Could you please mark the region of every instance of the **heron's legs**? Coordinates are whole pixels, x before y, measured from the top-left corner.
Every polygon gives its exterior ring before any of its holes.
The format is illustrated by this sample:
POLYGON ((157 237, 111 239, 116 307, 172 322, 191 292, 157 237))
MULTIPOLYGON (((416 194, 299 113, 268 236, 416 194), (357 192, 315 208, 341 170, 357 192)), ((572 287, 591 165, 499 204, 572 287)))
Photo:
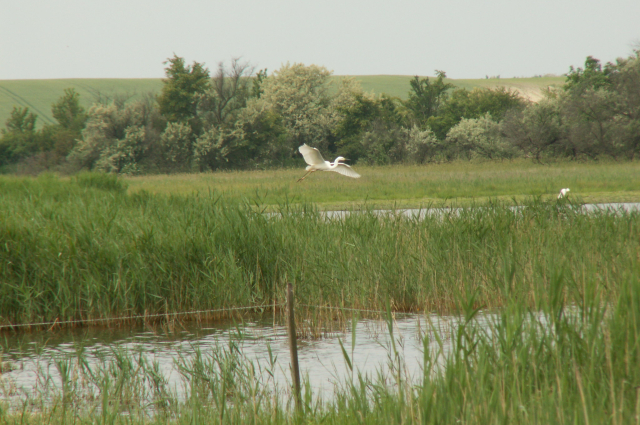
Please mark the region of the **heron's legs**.
POLYGON ((315 171, 317 171, 312 169, 313 170, 310 170, 301 178, 296 181, 299 182, 303 180, 310 174, 315 171))

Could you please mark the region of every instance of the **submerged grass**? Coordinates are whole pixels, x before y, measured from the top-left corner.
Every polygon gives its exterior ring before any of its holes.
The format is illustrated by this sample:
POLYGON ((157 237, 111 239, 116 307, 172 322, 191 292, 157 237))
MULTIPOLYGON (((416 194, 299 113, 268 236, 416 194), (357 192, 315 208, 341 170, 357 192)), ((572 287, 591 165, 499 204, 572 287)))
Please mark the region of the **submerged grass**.
POLYGON ((473 295, 473 306, 500 307, 515 299, 533 308, 552 298, 579 300, 602 294, 604 303, 616 296, 619 285, 637 275, 640 252, 640 214, 583 213, 572 203, 531 199, 515 213, 506 202, 488 202, 477 208, 464 208, 412 219, 369 211, 331 219, 308 204, 281 204, 278 214, 263 214, 260 201, 239 203, 213 193, 184 196, 153 195, 143 190, 127 195, 120 184, 90 176, 64 182, 50 175, 37 178, 4 178, 0 179, 0 324, 79 320, 248 306, 267 309, 284 301, 285 282, 294 282, 298 303, 384 310, 388 302, 394 311, 456 311, 473 295))

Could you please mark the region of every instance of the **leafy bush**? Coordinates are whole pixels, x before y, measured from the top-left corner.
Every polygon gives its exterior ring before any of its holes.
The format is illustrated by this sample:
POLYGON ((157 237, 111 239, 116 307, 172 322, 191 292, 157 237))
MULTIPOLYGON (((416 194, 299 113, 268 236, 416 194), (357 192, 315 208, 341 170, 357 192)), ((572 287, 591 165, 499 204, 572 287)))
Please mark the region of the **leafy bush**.
POLYGON ((68 160, 77 169, 83 169, 110 172, 134 174, 142 171, 141 162, 151 146, 155 144, 157 137, 156 133, 153 129, 157 107, 144 102, 137 102, 129 104, 114 102, 108 105, 95 105, 89 109, 87 124, 82 133, 83 138, 78 143, 69 155, 68 160))
POLYGON ((480 157, 490 159, 500 159, 512 157, 514 155, 514 151, 510 145, 502 139, 499 124, 491 119, 491 116, 487 113, 484 117, 476 119, 463 119, 454 127, 448 132, 446 141, 458 156, 470 158, 473 157, 480 157))
POLYGON ((193 141, 194 137, 190 125, 183 123, 178 122, 174 123, 169 123, 159 138, 158 149, 158 158, 161 168, 166 171, 185 171, 189 170, 193 151, 193 141))

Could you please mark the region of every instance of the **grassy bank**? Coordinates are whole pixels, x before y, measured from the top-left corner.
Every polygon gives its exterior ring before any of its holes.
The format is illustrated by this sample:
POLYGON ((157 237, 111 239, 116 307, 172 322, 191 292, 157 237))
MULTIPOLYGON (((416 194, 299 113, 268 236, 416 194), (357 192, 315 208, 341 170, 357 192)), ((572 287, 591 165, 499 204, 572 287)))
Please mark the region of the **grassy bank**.
POLYGON ((572 196, 585 202, 640 202, 640 162, 558 162, 547 164, 537 164, 524 159, 510 161, 460 162, 414 166, 397 165, 382 167, 355 166, 362 176, 359 180, 349 179, 334 173, 320 172, 313 174, 300 184, 295 181, 304 174, 303 161, 300 157, 300 167, 296 169, 145 176, 125 178, 131 194, 142 190, 160 194, 206 194, 211 191, 222 194, 228 199, 259 198, 262 205, 277 205, 286 200, 293 203, 312 202, 321 209, 359 208, 365 203, 373 207, 417 207, 438 204, 469 204, 495 199, 524 201, 525 197, 539 196, 545 199, 555 199, 561 188, 570 187, 572 196))
POLYGON ((300 303, 384 309, 388 302, 398 311, 455 311, 473 295, 473 305, 491 308, 505 305, 513 299, 535 308, 553 297, 577 300, 600 293, 604 302, 616 297, 621 284, 637 277, 640 248, 640 217, 637 213, 616 215, 602 213, 585 215, 568 203, 530 198, 520 214, 508 209, 509 203, 497 202, 419 220, 377 215, 367 211, 340 219, 328 219, 310 205, 281 202, 279 216, 260 214, 261 201, 242 203, 229 200, 214 191, 196 195, 157 195, 133 189, 130 195, 114 176, 83 175, 64 181, 52 176, 29 178, 1 177, 0 182, 0 306, 2 324, 46 321, 81 320, 135 314, 146 314, 253 305, 269 306, 284 299, 285 281, 294 282, 300 303))

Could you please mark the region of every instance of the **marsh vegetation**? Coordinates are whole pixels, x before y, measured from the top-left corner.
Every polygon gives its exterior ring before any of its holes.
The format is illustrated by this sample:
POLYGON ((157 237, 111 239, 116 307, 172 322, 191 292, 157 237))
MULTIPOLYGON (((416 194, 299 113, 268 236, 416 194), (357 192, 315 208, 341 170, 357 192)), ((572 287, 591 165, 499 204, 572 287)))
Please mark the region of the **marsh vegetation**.
POLYGON ((570 202, 543 201, 532 196, 516 214, 512 202, 493 201, 418 219, 374 212, 363 205, 362 212, 341 218, 329 218, 311 204, 282 202, 275 207, 276 214, 264 214, 265 207, 259 199, 229 200, 215 191, 190 195, 158 195, 142 190, 127 195, 123 182, 107 175, 84 174, 67 181, 51 176, 1 179, 2 256, 0 309, 4 323, 82 319, 251 305, 265 307, 282 300, 285 281, 295 282, 301 303, 383 309, 388 302, 399 311, 453 311, 468 294, 475 294, 475 304, 497 308, 513 297, 535 306, 538 299, 549 296, 549 285, 559 274, 575 285, 613 296, 617 283, 632 277, 639 243, 636 213, 616 215, 595 212, 586 215, 570 202))
MULTIPOLYGON (((0 180, 0 325, 75 320, 63 326, 89 326, 94 319, 112 319, 99 324, 106 329, 136 325, 157 326, 170 332, 189 322, 204 324, 226 318, 241 323, 261 314, 279 322, 286 281, 295 283, 297 304, 306 306, 297 313, 301 338, 323 338, 327 330, 343 333, 340 351, 350 372, 335 381, 331 398, 317 393, 307 378, 302 412, 296 413, 288 384, 276 383, 268 372, 288 364, 258 362, 241 350, 242 325, 237 325, 237 336, 193 355, 176 358, 172 366, 181 379, 169 382, 153 358, 114 344, 109 354, 89 363, 82 341, 52 360, 50 372, 37 371, 39 390, 16 402, 20 389, 10 378, 20 362, 3 355, 2 362, 0 420, 6 423, 246 423, 527 423, 631 423, 638 417, 640 372, 640 215, 636 212, 595 211, 586 215, 573 195, 563 201, 530 195, 521 201, 489 199, 417 218, 373 211, 367 203, 357 204, 358 213, 333 218, 300 196, 273 195, 276 180, 265 183, 261 173, 216 173, 200 177, 201 190, 188 191, 176 183, 188 176, 123 179, 104 174, 81 174, 67 179, 45 174, 37 178, 4 176, 0 180), (362 373, 347 341, 357 341, 357 317, 349 308, 384 311, 387 359, 377 373, 362 373), (427 325, 413 336, 424 349, 419 373, 409 373, 394 322, 400 312, 450 314, 457 317, 445 335, 427 325), (235 307, 254 307, 242 314, 220 312, 174 317, 170 313, 235 307), (139 319, 115 320, 137 314, 139 319)), ((629 183, 634 162, 628 171, 601 168, 614 192, 629 183)), ((314 191, 328 194, 337 182, 321 176, 314 191)), ((383 168, 381 179, 401 186, 402 178, 383 168)), ((598 186, 591 170, 583 175, 584 187, 598 186)), ((285 170, 273 175, 288 179, 299 172, 285 170)), ((512 182, 537 181, 524 172, 512 182)), ((47 325, 50 333, 61 327, 47 325)))

